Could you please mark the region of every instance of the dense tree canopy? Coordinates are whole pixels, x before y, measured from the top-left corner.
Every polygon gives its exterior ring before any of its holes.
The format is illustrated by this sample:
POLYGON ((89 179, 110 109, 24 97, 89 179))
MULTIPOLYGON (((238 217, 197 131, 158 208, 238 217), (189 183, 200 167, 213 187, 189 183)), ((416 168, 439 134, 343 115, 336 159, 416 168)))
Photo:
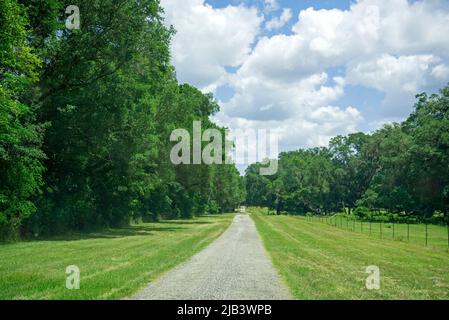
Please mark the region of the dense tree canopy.
MULTIPOLYGON (((349 214, 356 208, 381 210, 421 217, 430 216, 436 212, 449 214, 449 86, 434 95, 418 94, 415 111, 404 123, 387 125, 372 134, 357 133, 333 138, 327 147, 281 153, 279 160, 279 170, 275 176, 260 176, 261 163, 249 166, 243 181, 234 165, 205 164, 175 165, 170 160, 170 153, 174 144, 169 138, 174 129, 184 128, 192 135, 193 121, 201 121, 203 130, 214 129, 225 131, 209 119, 220 109, 214 98, 187 84, 179 84, 170 61, 170 43, 174 30, 164 25, 163 13, 158 0, 77 0, 81 15, 80 29, 67 29, 65 8, 73 3, 65 0, 1 0, 0 5, 0 238, 13 237, 22 234, 44 234, 126 224, 133 220, 185 217, 233 210, 246 199, 248 205, 268 206, 279 212, 312 212, 324 214, 346 210, 349 214)), ((222 158, 228 158, 223 149, 222 158)))
POLYGON ((170 160, 170 134, 176 127, 191 130, 193 121, 202 121, 204 128, 219 128, 208 119, 220 109, 212 95, 203 93, 187 84, 178 84, 170 59, 170 40, 174 31, 163 24, 162 10, 157 0, 130 1, 126 0, 77 0, 81 15, 80 29, 66 29, 65 24, 65 8, 73 3, 63 0, 39 1, 4 0, 0 4, 0 214, 1 237, 21 233, 46 234, 72 229, 82 230, 102 226, 115 226, 125 224, 131 220, 154 219, 161 217, 186 217, 206 213, 215 213, 232 210, 244 200, 243 180, 234 165, 173 165, 170 160))
POLYGON ((376 211, 385 211, 417 218, 423 218, 441 214, 448 215, 449 206, 449 86, 430 96, 423 94, 418 95, 415 110, 406 121, 400 124, 389 124, 371 134, 358 133, 333 138, 327 148, 303 150, 281 153, 279 160, 279 171, 274 177, 265 177, 255 174, 260 164, 253 164, 246 171, 245 179, 248 205, 267 206, 280 212, 328 214, 345 210, 349 215, 355 207, 376 211))
POLYGON ((26 42, 27 30, 27 21, 25 9, 13 0, 0 1, 0 232, 3 236, 8 237, 17 232, 23 220, 35 211, 35 207, 29 198, 40 188, 43 167, 41 162, 44 156, 40 149, 42 138, 42 127, 35 120, 32 107, 23 102, 27 93, 37 78, 41 61, 26 42))

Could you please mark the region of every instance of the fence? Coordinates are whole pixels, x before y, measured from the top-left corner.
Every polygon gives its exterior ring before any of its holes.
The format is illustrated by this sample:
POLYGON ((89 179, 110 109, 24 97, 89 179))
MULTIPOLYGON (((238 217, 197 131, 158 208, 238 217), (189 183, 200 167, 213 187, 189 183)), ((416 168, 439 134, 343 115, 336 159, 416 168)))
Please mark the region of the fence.
POLYGON ((449 226, 437 225, 426 223, 419 224, 405 223, 370 221, 364 221, 345 216, 306 216, 306 219, 310 221, 317 221, 346 230, 354 232, 358 232, 383 239, 388 239, 400 241, 403 241, 441 248, 449 250, 449 226))

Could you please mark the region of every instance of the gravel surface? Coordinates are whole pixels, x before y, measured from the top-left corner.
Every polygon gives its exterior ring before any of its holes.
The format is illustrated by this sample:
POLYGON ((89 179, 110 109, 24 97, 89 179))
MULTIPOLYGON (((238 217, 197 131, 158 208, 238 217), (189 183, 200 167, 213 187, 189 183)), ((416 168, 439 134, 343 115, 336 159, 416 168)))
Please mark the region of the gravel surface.
POLYGON ((131 298, 141 300, 157 299, 164 300, 182 299, 191 300, 243 300, 248 299, 253 300, 262 299, 271 300, 292 299, 286 287, 281 282, 277 273, 267 255, 251 218, 245 214, 238 214, 234 219, 231 225, 221 236, 205 249, 194 256, 187 262, 173 269, 131 298))

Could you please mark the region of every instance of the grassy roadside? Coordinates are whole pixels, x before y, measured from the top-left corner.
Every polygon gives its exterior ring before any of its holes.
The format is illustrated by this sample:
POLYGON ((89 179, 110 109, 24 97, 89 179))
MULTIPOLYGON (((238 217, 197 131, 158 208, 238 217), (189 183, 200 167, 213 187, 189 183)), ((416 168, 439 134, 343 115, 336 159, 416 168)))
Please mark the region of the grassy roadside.
POLYGON ((352 232, 333 227, 317 221, 308 221, 301 218, 289 216, 265 216, 255 209, 249 209, 251 215, 275 266, 295 297, 299 299, 449 299, 449 254, 443 251, 409 243, 397 241, 377 239, 364 234, 352 232), (369 265, 379 266, 381 274, 381 290, 367 290, 364 284, 368 275, 364 272, 369 265))
POLYGON ((120 229, 113 229, 98 233, 82 235, 78 239, 37 241, 0 245, 0 299, 117 299, 131 295, 166 271, 184 261, 216 239, 229 226, 234 214, 201 217, 190 220, 163 221, 158 223, 147 223, 120 229), (68 290, 65 286, 66 279, 65 270, 68 265, 77 265, 80 270, 80 290, 68 290))
POLYGON ((350 231, 363 233, 377 238, 404 241, 431 247, 438 248, 442 250, 448 250, 448 231, 446 226, 428 224, 430 225, 420 224, 409 224, 385 222, 365 222, 358 220, 350 219, 340 216, 342 217, 331 217, 325 218, 315 217, 309 218, 325 223, 350 231), (426 233, 427 235, 427 242, 426 239, 426 233))

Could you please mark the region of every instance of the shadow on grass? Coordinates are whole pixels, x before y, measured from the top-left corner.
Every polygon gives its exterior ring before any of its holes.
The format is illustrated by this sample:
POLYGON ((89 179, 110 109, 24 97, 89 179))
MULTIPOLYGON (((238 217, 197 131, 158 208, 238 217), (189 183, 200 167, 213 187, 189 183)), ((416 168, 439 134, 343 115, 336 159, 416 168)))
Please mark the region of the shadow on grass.
MULTIPOLYGON (((148 236, 153 235, 159 232, 175 232, 179 230, 186 229, 188 225, 203 225, 212 224, 212 221, 208 221, 185 219, 182 220, 179 219, 175 220, 163 220, 156 222, 152 222, 122 227, 112 228, 106 228, 102 229, 76 232, 72 231, 63 234, 48 236, 39 236, 35 237, 29 236, 17 241, 0 241, 0 246, 15 243, 24 242, 47 241, 70 241, 94 239, 110 239, 137 236, 148 236)), ((220 215, 202 215, 201 218, 215 218, 220 217, 220 215)))
POLYGON ((200 225, 211 224, 215 222, 210 221, 206 221, 196 220, 199 218, 220 218, 223 216, 221 215, 220 215, 207 214, 198 216, 194 219, 184 218, 186 219, 166 220, 161 220, 156 223, 165 224, 170 224, 189 225, 200 225))
POLYGON ((173 221, 165 220, 166 221, 161 221, 157 223, 164 224, 171 224, 188 225, 197 225, 210 224, 213 222, 203 221, 185 220, 177 220, 173 221))
MULTIPOLYGON (((175 232, 186 228, 185 227, 165 226, 158 227, 158 226, 142 224, 143 225, 136 225, 124 227, 103 229, 95 231, 77 232, 72 232, 58 235, 37 237, 29 237, 18 242, 50 241, 71 241, 95 239, 112 239, 137 236, 150 236, 162 232, 175 232)), ((0 242, 0 245, 15 243, 13 242, 0 242)))

